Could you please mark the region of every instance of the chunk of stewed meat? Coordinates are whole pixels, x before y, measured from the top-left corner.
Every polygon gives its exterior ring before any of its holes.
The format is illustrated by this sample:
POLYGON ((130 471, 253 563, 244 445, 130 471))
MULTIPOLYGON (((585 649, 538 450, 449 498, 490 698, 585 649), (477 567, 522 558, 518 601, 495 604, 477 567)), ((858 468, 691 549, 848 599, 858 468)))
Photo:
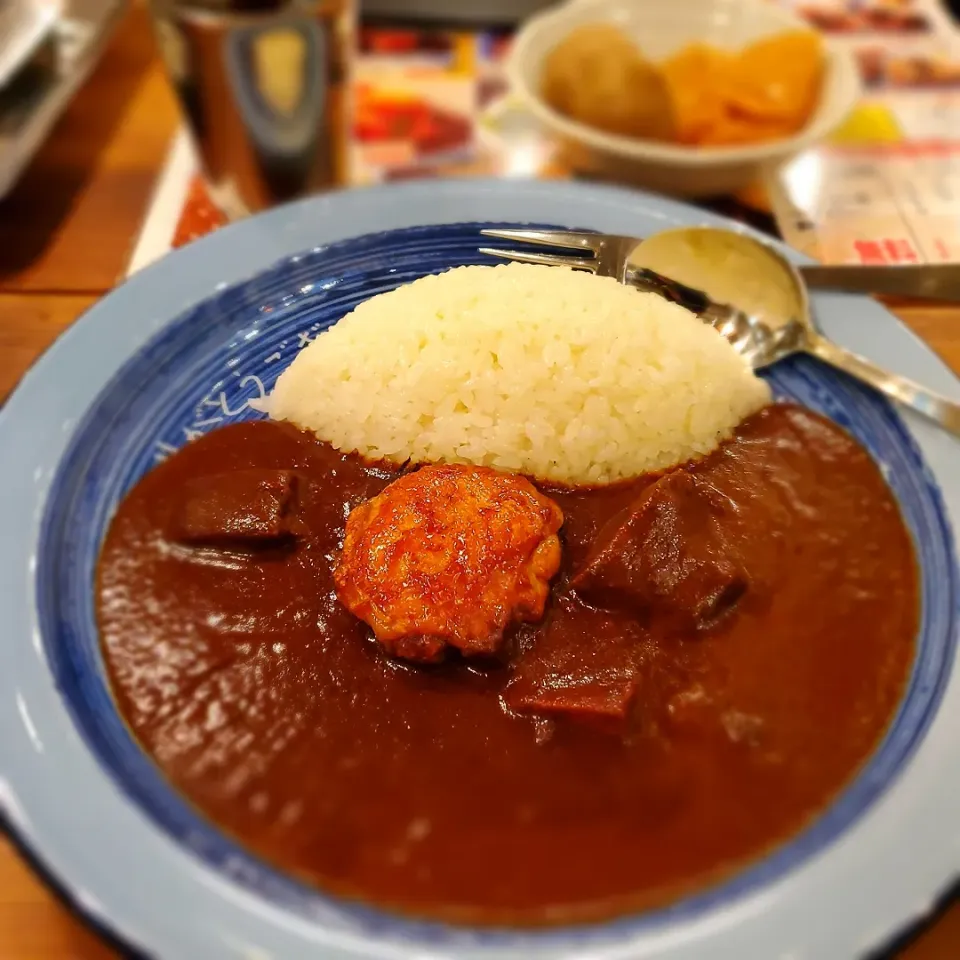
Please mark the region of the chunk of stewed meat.
POLYGON ((168 539, 190 545, 207 545, 227 547, 272 544, 292 537, 298 481, 297 475, 288 470, 248 469, 198 477, 186 484, 167 529, 168 539))
POLYGON ((724 538, 718 522, 724 510, 722 499, 706 484, 686 472, 679 471, 665 475, 647 488, 635 502, 605 525, 598 535, 583 566, 571 581, 572 588, 586 601, 606 609, 629 609, 650 622, 656 621, 677 634, 690 634, 712 627, 734 607, 748 587, 748 576, 736 553, 724 538))
POLYGON ((570 597, 561 597, 553 610, 546 631, 541 634, 534 646, 523 653, 504 692, 504 702, 513 712, 584 723, 609 732, 620 732, 627 725, 640 684, 639 672, 648 639, 645 631, 637 624, 624 624, 603 611, 583 607, 570 597))
POLYGON ((334 572, 338 598, 347 609, 371 626, 378 641, 393 656, 421 662, 437 662, 452 648, 468 656, 494 655, 502 644, 508 624, 538 621, 543 615, 551 579, 560 567, 561 549, 557 533, 564 519, 559 507, 524 478, 481 466, 428 465, 391 483, 381 494, 355 508, 348 517, 342 552, 334 572))

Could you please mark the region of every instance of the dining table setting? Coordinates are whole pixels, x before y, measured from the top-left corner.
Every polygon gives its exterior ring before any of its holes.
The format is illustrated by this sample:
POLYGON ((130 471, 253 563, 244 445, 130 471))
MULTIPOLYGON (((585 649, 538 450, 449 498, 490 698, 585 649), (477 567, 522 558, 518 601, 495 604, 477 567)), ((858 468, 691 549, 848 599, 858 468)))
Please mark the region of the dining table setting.
MULTIPOLYGON (((507 262, 575 267, 681 304, 719 330, 752 371, 789 369, 784 395, 837 420, 875 453, 889 448, 914 471, 895 492, 911 527, 914 491, 932 489, 912 530, 946 545, 920 549, 920 591, 953 588, 950 473, 960 425, 960 137, 928 134, 960 117, 960 76, 951 74, 950 44, 925 47, 939 4, 766 3, 774 31, 800 17, 839 43, 823 46, 822 106, 799 119, 757 119, 726 106, 727 125, 688 135, 681 116, 665 138, 631 140, 616 124, 664 123, 613 111, 591 128, 585 78, 617 44, 609 35, 600 56, 585 34, 576 89, 559 73, 554 101, 539 100, 537 80, 558 38, 606 14, 603 0, 533 5, 526 23, 468 23, 356 8, 349 0, 315 0, 305 28, 288 19, 258 37, 257 4, 242 5, 225 27, 220 4, 182 15, 177 4, 133 1, 103 15, 87 69, 0 199, 0 427, 4 452, 24 475, 10 484, 1 534, 12 571, 41 570, 9 593, 9 663, 0 657, 0 809, 0 960, 76 960, 391 956, 454 957, 535 956, 541 934, 452 933, 432 919, 380 920, 379 908, 341 903, 268 868, 203 818, 206 793, 168 802, 150 761, 131 753, 130 716, 116 717, 82 593, 109 517, 138 477, 218 432, 210 426, 261 415, 280 366, 331 322, 325 295, 353 309, 353 283, 378 293, 399 276, 507 262), (877 39, 903 29, 917 81, 884 87, 874 74, 907 70, 877 39), (910 137, 883 134, 892 116, 910 118, 910 137), (267 320, 300 310, 281 333, 265 334, 267 320), (203 379, 205 394, 182 382, 184 369, 203 379), (290 63, 310 64, 297 91, 290 63)), ((611 942, 543 933, 543 956, 960 959, 960 820, 948 780, 956 737, 955 610, 943 612, 924 592, 922 655, 891 733, 854 774, 863 796, 804 848, 804 834, 725 893, 699 892, 650 920, 613 919, 611 942), (879 866, 856 843, 860 828, 872 829, 879 866)), ((644 90, 704 71, 714 59, 741 80, 754 74, 682 34, 703 19, 723 47, 749 42, 766 12, 742 27, 728 0, 684 0, 691 10, 684 27, 667 18, 675 63, 653 48, 648 66, 630 66, 644 90)), ((658 5, 615 0, 624 11, 609 23, 654 35, 658 5)), ((802 49, 790 47, 796 84, 807 83, 802 49)), ((781 57, 760 50, 756 62, 769 70, 781 57)))

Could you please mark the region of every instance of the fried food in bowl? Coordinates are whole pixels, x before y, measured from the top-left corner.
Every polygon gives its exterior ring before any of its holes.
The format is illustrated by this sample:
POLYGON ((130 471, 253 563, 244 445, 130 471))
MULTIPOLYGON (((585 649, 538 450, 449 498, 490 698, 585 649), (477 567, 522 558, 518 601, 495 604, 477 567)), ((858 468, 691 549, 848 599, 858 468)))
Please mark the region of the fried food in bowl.
POLYGON ((816 104, 823 73, 823 56, 819 37, 810 30, 791 30, 761 39, 734 53, 704 42, 689 43, 659 64, 645 58, 635 43, 613 24, 597 23, 578 27, 549 53, 544 62, 541 85, 543 99, 562 115, 613 134, 700 146, 716 146, 757 143, 788 137, 806 125, 816 104))
POLYGON ((566 170, 680 196, 705 196, 735 193, 763 178, 769 166, 780 165, 838 130, 860 99, 861 79, 853 52, 824 40, 792 12, 767 0, 676 0, 658 5, 640 0, 581 0, 549 9, 525 22, 516 36, 506 65, 513 93, 558 144, 557 162, 566 170))

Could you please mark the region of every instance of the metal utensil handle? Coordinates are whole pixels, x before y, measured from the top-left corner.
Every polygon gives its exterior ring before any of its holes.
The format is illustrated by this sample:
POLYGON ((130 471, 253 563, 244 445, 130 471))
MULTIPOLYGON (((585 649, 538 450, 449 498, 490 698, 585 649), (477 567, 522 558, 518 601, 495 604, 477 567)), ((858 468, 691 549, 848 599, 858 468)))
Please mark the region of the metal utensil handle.
POLYGON ((822 337, 815 337, 806 348, 808 352, 837 368, 865 382, 879 391, 916 411, 960 438, 960 404, 929 390, 909 379, 886 370, 863 357, 845 349, 822 337))
POLYGON ((955 301, 960 301, 960 264, 934 264, 928 265, 878 266, 839 265, 835 266, 803 265, 798 269, 809 287, 817 289, 830 289, 839 291, 893 295, 955 301))
POLYGON ((629 268, 624 281, 642 291, 656 293, 665 299, 679 304, 699 316, 703 314, 713 305, 713 301, 702 291, 666 277, 647 268, 629 268))

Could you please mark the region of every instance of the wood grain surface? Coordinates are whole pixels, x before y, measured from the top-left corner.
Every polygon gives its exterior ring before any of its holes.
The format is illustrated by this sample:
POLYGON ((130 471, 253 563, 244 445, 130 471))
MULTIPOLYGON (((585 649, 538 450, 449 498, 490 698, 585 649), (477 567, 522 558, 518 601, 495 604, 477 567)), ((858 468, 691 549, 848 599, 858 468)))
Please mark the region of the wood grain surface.
MULTIPOLYGON (((61 120, 35 162, 10 197, 0 203, 0 399, 6 396, 23 373, 47 346, 122 275, 177 119, 175 105, 156 57, 145 9, 134 5, 120 25, 99 67, 61 120)), ((8 843, 0 839, 0 960, 111 960, 118 955, 75 919, 34 875, 8 843)), ((901 305, 894 310, 956 370, 960 373, 960 307, 901 305)), ((942 910, 936 920, 889 955, 900 960, 960 960, 960 903, 942 910)))

